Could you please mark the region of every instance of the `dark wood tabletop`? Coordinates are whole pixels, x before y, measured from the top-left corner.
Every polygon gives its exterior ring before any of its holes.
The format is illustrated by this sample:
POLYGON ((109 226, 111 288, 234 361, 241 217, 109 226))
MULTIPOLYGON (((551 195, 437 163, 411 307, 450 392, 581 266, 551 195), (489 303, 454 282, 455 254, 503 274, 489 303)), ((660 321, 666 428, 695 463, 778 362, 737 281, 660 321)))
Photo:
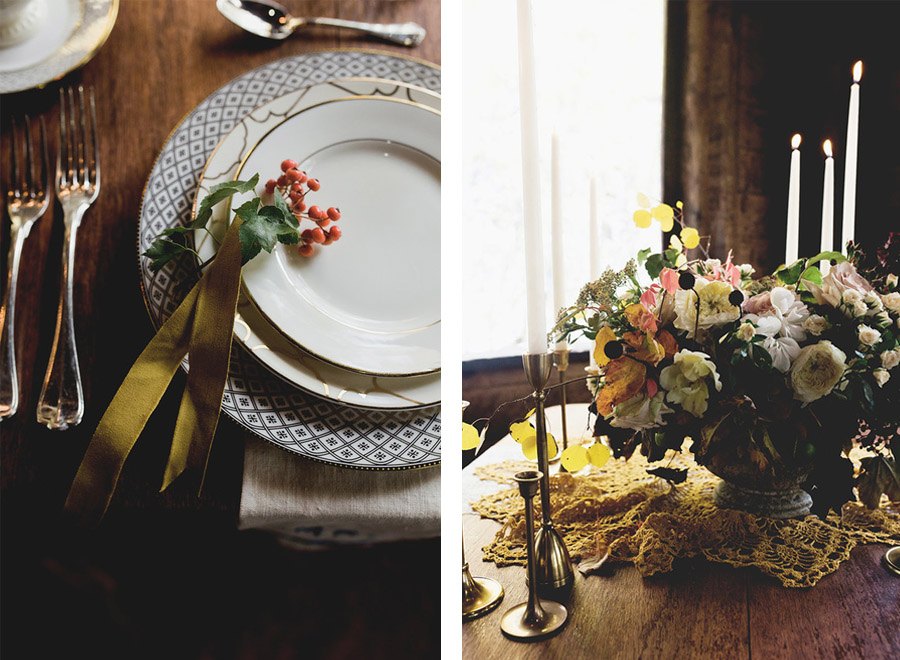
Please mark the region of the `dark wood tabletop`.
MULTIPOLYGON (((495 578, 505 587, 505 597, 498 609, 477 620, 463 623, 463 658, 475 660, 606 658, 771 658, 810 659, 835 658, 884 659, 900 657, 900 579, 881 564, 886 545, 858 546, 845 564, 810 589, 783 588, 777 581, 754 569, 738 569, 697 559, 677 560, 673 572, 644 579, 633 566, 619 566, 585 578, 578 573, 572 600, 568 603, 570 618, 562 632, 548 640, 525 644, 506 639, 498 626, 505 611, 528 598, 523 566, 500 567, 482 561, 480 549, 491 542, 501 525, 467 512, 462 523, 471 575, 495 578)), ((477 466, 498 462, 508 457, 501 444, 483 454, 465 471, 469 473, 477 466)))
MULTIPOLYGON (((294 54, 339 48, 375 49, 440 62, 440 3, 435 0, 384 1, 344 0, 283 3, 296 13, 372 21, 417 21, 429 30, 424 44, 413 49, 392 46, 328 28, 311 30, 280 43, 248 36, 218 14, 214 0, 121 0, 117 22, 107 42, 86 66, 47 88, 0 97, 1 170, 8 168, 10 119, 27 113, 55 126, 58 85, 78 83, 95 88, 103 168, 103 190, 85 218, 78 235, 74 292, 76 333, 87 407, 82 425, 64 432, 49 431, 35 422, 35 408, 52 341, 61 268, 62 214, 57 206, 36 224, 25 244, 18 286, 16 328, 21 394, 19 413, 0 425, 0 491, 2 495, 3 656, 19 657, 26 641, 34 658, 51 649, 110 651, 120 657, 150 655, 182 636, 185 656, 236 657, 349 656, 382 657, 401 648, 422 656, 438 648, 438 580, 433 561, 439 546, 433 541, 309 556, 285 552, 264 536, 236 533, 245 431, 226 420, 219 425, 203 495, 197 498, 197 476, 185 475, 165 493, 157 494, 179 399, 177 392, 167 394, 129 460, 106 522, 95 532, 69 528, 59 515, 69 486, 98 419, 153 331, 140 292, 136 250, 137 222, 143 187, 155 158, 170 132, 200 101, 229 80, 257 66, 294 54), (385 598, 385 590, 402 576, 406 589, 385 598)), ((5 212, 0 249, 5 274, 9 230, 5 212)), ((51 129, 51 155, 57 140, 51 129)))

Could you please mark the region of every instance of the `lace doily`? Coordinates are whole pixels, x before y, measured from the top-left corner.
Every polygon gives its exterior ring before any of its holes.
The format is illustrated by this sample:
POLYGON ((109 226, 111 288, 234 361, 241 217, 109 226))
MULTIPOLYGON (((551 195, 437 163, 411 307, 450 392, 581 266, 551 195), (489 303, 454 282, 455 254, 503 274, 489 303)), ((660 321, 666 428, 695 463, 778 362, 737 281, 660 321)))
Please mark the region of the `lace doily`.
MULTIPOLYGON (((605 467, 580 476, 563 473, 551 477, 551 502, 554 524, 563 535, 573 561, 591 560, 609 551, 609 562, 632 562, 644 577, 672 571, 674 559, 701 556, 708 560, 740 567, 755 567, 788 587, 809 587, 836 570, 856 545, 871 543, 900 544, 900 511, 885 498, 880 509, 870 510, 855 501, 845 504, 840 515, 832 513, 824 520, 811 515, 801 519, 777 520, 717 507, 712 496, 719 479, 695 464, 686 453, 673 457, 670 467, 690 467, 688 481, 675 487, 646 473, 647 461, 637 454, 628 461, 610 461, 605 467)), ((503 524, 492 543, 483 548, 484 559, 500 566, 525 564, 523 501, 516 487, 488 495, 472 503, 473 511, 503 524)), ((511 475, 522 469, 521 461, 508 461, 475 469, 476 476, 501 483, 512 483, 511 475)), ((535 498, 536 517, 540 515, 540 497, 535 498)))

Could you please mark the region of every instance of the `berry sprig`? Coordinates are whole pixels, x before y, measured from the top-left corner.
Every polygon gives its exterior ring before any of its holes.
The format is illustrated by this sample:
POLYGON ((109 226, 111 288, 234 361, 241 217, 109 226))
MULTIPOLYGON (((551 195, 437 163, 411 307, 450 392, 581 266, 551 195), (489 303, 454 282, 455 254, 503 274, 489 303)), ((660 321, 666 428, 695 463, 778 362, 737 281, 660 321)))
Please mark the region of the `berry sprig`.
POLYGON ((329 245, 341 238, 343 231, 335 223, 341 219, 340 210, 332 206, 324 210, 316 205, 307 207, 306 196, 311 192, 320 191, 321 184, 317 179, 309 177, 306 172, 300 170, 296 161, 287 158, 281 164, 282 174, 276 179, 269 179, 265 185, 266 193, 280 195, 299 224, 306 219, 316 226, 299 230, 298 251, 301 256, 310 257, 315 253, 315 245, 329 245))

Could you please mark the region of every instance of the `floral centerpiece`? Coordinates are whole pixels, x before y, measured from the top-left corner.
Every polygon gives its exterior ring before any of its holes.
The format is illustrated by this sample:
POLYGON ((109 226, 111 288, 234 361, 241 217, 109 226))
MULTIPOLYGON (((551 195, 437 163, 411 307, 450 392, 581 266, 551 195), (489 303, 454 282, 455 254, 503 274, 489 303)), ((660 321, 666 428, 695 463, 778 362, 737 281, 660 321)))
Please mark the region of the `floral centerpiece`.
MULTIPOLYGON (((893 500, 900 499, 896 441, 900 419, 900 341, 899 242, 896 237, 869 257, 851 243, 847 255, 832 251, 782 266, 772 274, 759 277, 751 266, 734 263, 731 252, 723 260, 710 257, 697 230, 685 224, 682 205, 651 204, 641 195, 642 208, 633 215, 638 227, 650 227, 655 219, 665 232, 674 232, 664 251, 642 250, 619 271, 607 270, 600 278, 584 286, 574 306, 561 310, 551 337, 553 341, 584 336, 595 342, 588 386, 594 398, 595 436, 605 436, 615 457, 630 457, 637 448, 653 462, 688 444, 697 462, 724 479, 716 494, 719 504, 780 517, 803 515, 811 509, 821 515, 858 495, 868 506, 876 506, 885 492, 893 500), (855 444, 870 450, 858 472, 846 455, 855 444)), ((661 467, 652 472, 676 482, 686 479, 684 471, 661 467)))

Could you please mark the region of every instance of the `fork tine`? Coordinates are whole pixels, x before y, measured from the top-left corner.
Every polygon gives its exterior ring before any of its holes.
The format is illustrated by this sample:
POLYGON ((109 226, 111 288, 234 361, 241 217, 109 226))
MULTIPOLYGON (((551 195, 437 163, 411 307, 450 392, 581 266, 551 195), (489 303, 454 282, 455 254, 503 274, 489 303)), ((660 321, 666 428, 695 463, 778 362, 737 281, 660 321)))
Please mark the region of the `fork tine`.
POLYGON ((78 85, 79 114, 81 138, 78 145, 79 177, 82 183, 89 184, 90 180, 88 176, 87 153, 87 140, 85 114, 85 110, 84 89, 82 85, 78 85))
POLYGON ((63 89, 60 87, 59 94, 60 99, 59 108, 59 139, 56 166, 56 183, 57 187, 61 187, 67 184, 66 170, 64 168, 68 158, 67 153, 66 119, 65 106, 65 97, 63 89))
POLYGON ((41 149, 40 176, 41 190, 42 194, 47 195, 50 187, 49 181, 48 162, 48 153, 46 137, 46 131, 45 120, 43 116, 40 117, 40 137, 41 149))
POLYGON ((21 186, 19 177, 18 146, 18 128, 17 123, 14 118, 12 121, 12 129, 11 134, 12 142, 10 154, 11 164, 11 181, 10 190, 14 196, 19 196, 21 190, 21 186))
POLYGON ((77 157, 76 140, 76 134, 74 92, 71 86, 68 89, 69 113, 68 122, 68 142, 67 146, 68 156, 68 170, 70 183, 77 185, 80 183, 77 173, 76 166, 77 157))
POLYGON ((33 152, 31 130, 30 128, 31 120, 29 116, 25 114, 24 121, 25 149, 25 163, 23 179, 25 183, 25 189, 22 191, 30 197, 34 196, 35 183, 34 170, 34 156, 33 152))
POLYGON ((92 179, 95 185, 100 186, 100 161, 99 148, 97 134, 97 123, 95 97, 93 86, 89 92, 89 102, 91 114, 91 133, 93 153, 92 179))

